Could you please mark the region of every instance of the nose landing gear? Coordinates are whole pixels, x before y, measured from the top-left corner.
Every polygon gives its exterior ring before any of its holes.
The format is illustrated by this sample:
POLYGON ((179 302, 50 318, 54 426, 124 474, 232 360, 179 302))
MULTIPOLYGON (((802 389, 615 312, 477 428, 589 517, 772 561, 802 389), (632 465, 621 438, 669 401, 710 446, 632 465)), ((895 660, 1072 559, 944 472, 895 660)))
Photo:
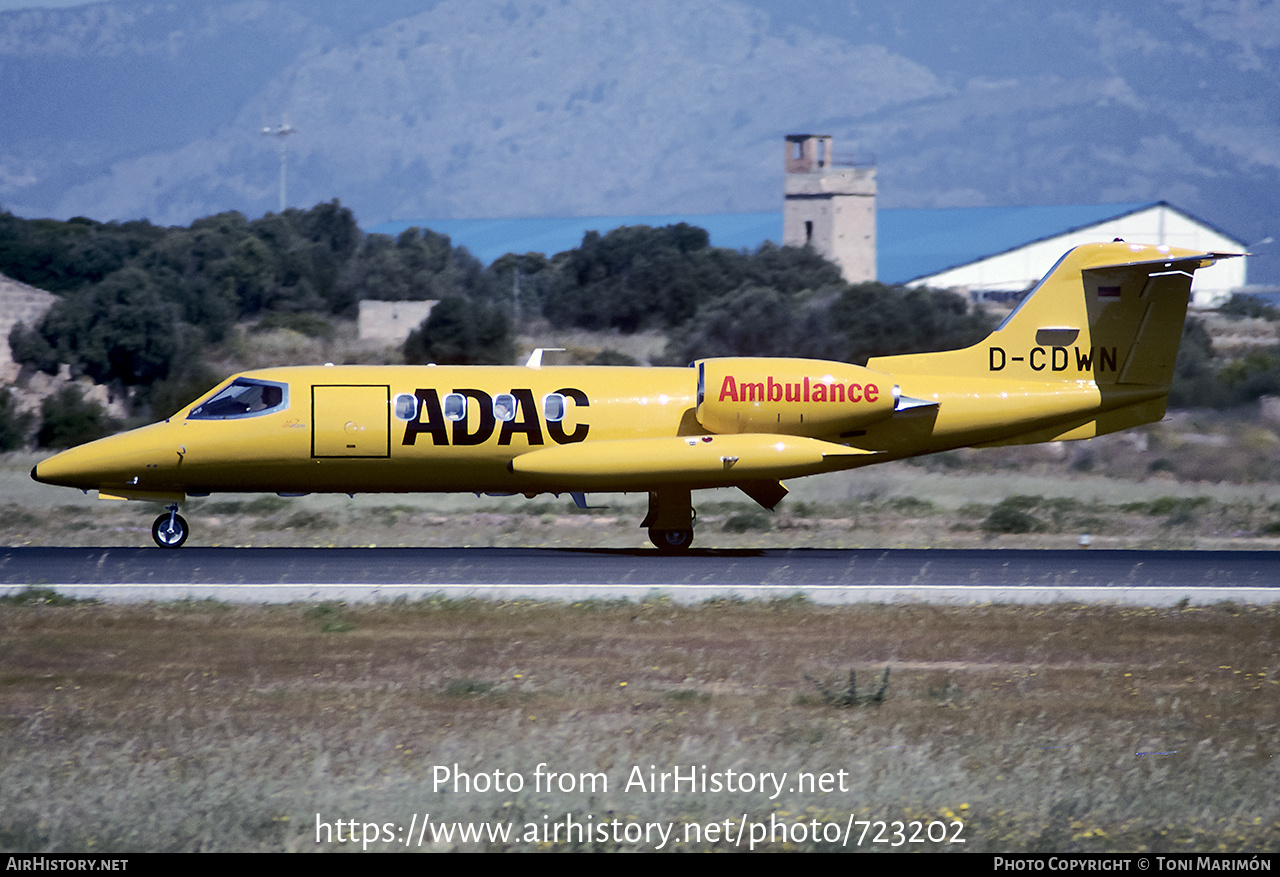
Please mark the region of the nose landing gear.
POLYGON ((163 514, 156 519, 152 527, 152 536, 157 545, 163 548, 177 548, 183 546, 189 535, 189 526, 183 517, 177 514, 178 505, 174 503, 168 507, 168 514, 163 514))

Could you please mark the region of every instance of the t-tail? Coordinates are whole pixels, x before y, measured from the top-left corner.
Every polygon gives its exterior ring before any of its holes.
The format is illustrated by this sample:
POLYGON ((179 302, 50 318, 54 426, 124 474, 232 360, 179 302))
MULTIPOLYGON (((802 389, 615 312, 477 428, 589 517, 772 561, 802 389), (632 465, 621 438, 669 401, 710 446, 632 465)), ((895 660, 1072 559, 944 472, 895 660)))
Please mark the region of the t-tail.
POLYGON ((987 444, 1021 443, 1092 437, 1163 418, 1195 271, 1233 254, 1114 242, 1079 246, 1066 253, 991 335, 975 346, 955 351, 873 358, 867 367, 895 375, 905 396, 938 385, 938 380, 957 379, 972 386, 975 399, 972 415, 980 420, 986 407, 977 400, 995 391, 1042 404, 1025 404, 1027 430, 992 438, 987 444))

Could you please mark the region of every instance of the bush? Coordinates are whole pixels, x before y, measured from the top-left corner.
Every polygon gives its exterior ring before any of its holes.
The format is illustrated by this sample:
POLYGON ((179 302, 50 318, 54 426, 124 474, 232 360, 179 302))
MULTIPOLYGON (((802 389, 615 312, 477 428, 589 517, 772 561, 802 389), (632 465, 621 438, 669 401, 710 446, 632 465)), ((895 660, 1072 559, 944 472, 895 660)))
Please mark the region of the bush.
POLYGON ((333 323, 320 314, 269 311, 251 331, 258 333, 281 329, 290 330, 308 337, 327 340, 332 339, 335 333, 333 323))
POLYGON ((514 334, 510 320, 500 309, 457 297, 446 297, 437 303, 426 320, 410 334, 403 347, 406 363, 431 363, 446 365, 471 364, 510 364, 515 357, 514 334))
POLYGON ((17 450, 25 446, 28 442, 35 419, 33 413, 20 411, 10 388, 2 388, 0 392, 0 452, 17 450))
POLYGON ((585 363, 586 365, 601 366, 636 366, 640 364, 637 359, 629 355, 610 348, 606 348, 597 353, 585 363))
POLYGON ((723 532, 738 533, 743 533, 751 531, 767 532, 772 529, 772 520, 766 512, 755 510, 748 510, 730 515, 722 525, 723 532))
POLYGON ((57 374, 60 359, 52 346, 39 331, 28 328, 20 322, 13 326, 8 337, 12 359, 17 363, 28 366, 48 374, 57 374))
POLYGON ((982 529, 988 533, 1022 534, 1037 532, 1044 530, 1044 525, 1026 510, 1028 497, 1009 497, 995 507, 983 522, 982 529))
POLYGON ((188 366, 191 371, 173 375, 153 385, 150 389, 150 403, 152 415, 157 419, 166 419, 215 387, 222 380, 223 376, 200 363, 188 366))
POLYGON ((1280 310, 1261 299, 1254 296, 1236 293, 1231 296, 1226 302, 1219 307, 1219 313, 1233 319, 1252 318, 1261 318, 1272 322, 1280 320, 1280 310))
POLYGON ((116 424, 108 418, 102 405, 84 399, 80 391, 74 387, 65 387, 55 395, 47 398, 41 403, 41 425, 37 434, 37 445, 46 448, 66 448, 103 437, 114 431, 116 424))

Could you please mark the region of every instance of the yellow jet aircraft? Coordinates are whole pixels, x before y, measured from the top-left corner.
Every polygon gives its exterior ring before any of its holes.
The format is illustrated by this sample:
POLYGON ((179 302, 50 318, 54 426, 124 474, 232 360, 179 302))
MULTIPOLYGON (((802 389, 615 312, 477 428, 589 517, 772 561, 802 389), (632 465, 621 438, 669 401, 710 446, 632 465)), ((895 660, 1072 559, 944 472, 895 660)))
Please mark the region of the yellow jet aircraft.
POLYGON ((701 359, 684 368, 543 367, 537 350, 525 366, 332 366, 275 368, 237 374, 167 420, 65 451, 39 463, 30 474, 39 482, 98 491, 99 497, 169 502, 152 528, 157 544, 177 548, 188 539, 188 524, 177 512, 183 499, 218 492, 334 493, 395 492, 468 492, 495 494, 570 493, 581 506, 585 492, 649 492, 649 509, 642 525, 660 551, 688 549, 693 537, 692 490, 734 486, 771 511, 788 492, 781 481, 964 447, 1085 439, 1163 418, 1194 270, 1233 255, 1118 242, 1080 246, 1068 252, 998 328, 981 343, 961 350, 873 358, 865 366, 811 359, 735 357, 701 359))

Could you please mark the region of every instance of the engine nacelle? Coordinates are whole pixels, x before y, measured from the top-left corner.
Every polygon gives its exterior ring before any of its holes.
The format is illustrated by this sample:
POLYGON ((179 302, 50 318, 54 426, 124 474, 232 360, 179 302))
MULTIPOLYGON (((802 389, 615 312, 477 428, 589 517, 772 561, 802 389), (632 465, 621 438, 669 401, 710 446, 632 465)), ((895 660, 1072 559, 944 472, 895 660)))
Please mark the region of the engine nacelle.
POLYGON ((702 427, 716 434, 760 432, 813 436, 847 433, 892 416, 896 405, 896 390, 892 376, 860 366, 830 361, 790 358, 725 357, 696 361, 699 372, 697 418, 702 427))

